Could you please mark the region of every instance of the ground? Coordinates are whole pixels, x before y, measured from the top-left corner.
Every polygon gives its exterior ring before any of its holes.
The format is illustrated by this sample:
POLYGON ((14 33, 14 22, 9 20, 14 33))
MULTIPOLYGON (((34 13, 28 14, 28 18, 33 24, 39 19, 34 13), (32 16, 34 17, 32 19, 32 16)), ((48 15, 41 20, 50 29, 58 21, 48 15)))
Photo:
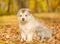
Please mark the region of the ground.
MULTIPOLYGON (((15 15, 10 15, 8 16, 0 16, 0 44, 27 44, 24 42, 20 42, 20 35, 19 24, 17 18, 17 16, 15 15)), ((36 13, 32 15, 35 16, 36 20, 37 20, 47 27, 47 28, 51 29, 55 29, 57 31, 54 33, 55 39, 52 39, 49 43, 47 39, 43 42, 41 43, 40 40, 36 40, 38 39, 31 41, 31 43, 30 44, 60 44, 60 13, 37 13, 39 14, 36 13)))

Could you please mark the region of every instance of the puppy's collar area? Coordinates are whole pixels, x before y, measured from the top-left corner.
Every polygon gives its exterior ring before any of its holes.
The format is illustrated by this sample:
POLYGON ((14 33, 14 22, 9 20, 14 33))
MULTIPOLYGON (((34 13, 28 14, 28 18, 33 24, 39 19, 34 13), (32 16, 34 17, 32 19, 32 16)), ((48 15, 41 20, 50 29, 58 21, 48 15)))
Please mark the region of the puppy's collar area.
POLYGON ((27 24, 27 21, 26 21, 19 22, 23 25, 27 24))

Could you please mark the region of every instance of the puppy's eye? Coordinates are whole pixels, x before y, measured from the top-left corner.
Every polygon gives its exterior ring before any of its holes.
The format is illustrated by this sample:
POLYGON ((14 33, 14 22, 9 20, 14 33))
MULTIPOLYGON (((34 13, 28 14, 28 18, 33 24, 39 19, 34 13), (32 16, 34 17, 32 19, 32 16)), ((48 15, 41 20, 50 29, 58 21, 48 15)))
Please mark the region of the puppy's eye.
POLYGON ((28 16, 26 15, 25 15, 26 17, 28 16))
POLYGON ((19 16, 22 17, 22 15, 19 16))

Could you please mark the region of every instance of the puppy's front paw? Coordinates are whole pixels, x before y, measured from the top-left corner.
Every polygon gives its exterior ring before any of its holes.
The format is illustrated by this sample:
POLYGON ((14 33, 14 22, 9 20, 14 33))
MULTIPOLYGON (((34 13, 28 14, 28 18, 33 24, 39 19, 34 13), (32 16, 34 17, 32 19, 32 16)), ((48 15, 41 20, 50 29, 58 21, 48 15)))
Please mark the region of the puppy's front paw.
POLYGON ((25 34, 21 34, 21 42, 26 41, 26 35, 25 34))
POLYGON ((27 36, 27 38, 26 43, 30 43, 32 40, 33 35, 29 33, 27 36))
POLYGON ((25 42, 27 40, 23 38, 20 39, 21 42, 25 42))

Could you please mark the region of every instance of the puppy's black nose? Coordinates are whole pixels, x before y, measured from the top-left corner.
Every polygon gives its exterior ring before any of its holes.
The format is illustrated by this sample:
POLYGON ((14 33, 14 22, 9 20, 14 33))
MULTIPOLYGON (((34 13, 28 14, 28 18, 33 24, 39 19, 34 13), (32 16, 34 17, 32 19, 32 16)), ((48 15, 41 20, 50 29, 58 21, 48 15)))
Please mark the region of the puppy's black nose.
POLYGON ((23 21, 26 19, 22 18, 22 22, 23 21))

